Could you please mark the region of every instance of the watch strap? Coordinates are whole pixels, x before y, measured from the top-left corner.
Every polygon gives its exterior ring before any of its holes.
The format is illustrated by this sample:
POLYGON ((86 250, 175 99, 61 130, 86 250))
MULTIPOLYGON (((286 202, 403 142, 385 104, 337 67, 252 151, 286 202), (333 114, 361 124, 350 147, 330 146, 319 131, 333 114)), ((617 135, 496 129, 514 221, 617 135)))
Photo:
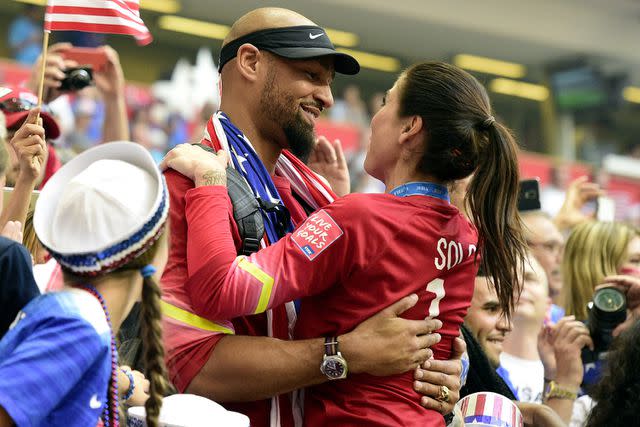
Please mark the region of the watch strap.
POLYGON ((554 398, 574 400, 577 398, 577 392, 564 388, 560 386, 554 381, 549 381, 548 391, 545 396, 545 399, 550 399, 554 398))
POLYGON ((324 345, 325 347, 325 355, 328 356, 333 356, 338 354, 338 341, 337 337, 327 337, 326 336, 324 345))

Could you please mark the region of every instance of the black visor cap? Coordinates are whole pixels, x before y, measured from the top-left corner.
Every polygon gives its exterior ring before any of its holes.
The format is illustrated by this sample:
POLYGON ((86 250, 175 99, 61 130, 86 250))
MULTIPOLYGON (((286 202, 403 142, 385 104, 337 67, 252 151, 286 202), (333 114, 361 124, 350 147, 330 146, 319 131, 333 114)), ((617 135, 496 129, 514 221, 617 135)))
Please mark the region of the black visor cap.
POLYGON ((336 51, 323 28, 315 26, 295 26, 262 30, 251 33, 234 40, 223 47, 220 54, 219 69, 223 67, 227 62, 236 57, 238 48, 245 43, 250 43, 259 49, 268 51, 276 55, 289 59, 307 59, 328 56, 333 56, 335 60, 334 66, 336 72, 348 75, 356 75, 360 70, 360 66, 356 59, 349 55, 336 51))

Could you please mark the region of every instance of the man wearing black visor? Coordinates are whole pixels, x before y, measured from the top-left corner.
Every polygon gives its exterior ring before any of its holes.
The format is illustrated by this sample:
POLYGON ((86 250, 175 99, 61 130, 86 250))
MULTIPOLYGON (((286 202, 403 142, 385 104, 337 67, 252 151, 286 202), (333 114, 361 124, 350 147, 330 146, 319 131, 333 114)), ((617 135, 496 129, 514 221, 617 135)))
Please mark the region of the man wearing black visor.
MULTIPOLYGON (((234 167, 249 184, 259 199, 269 201, 269 210, 262 204, 265 233, 262 246, 276 241, 303 221, 311 211, 331 202, 336 196, 324 182, 298 159, 310 159, 334 187, 348 181, 348 173, 339 143, 316 142, 315 124, 322 111, 334 104, 330 86, 336 73, 355 75, 361 67, 353 57, 336 51, 325 31, 303 16, 286 9, 262 8, 248 13, 237 21, 224 41, 220 57, 221 107, 208 123, 202 143, 216 150, 228 150, 234 167)), ((188 228, 189 216, 207 214, 190 210, 190 200, 195 197, 212 197, 207 191, 217 180, 212 175, 208 186, 195 188, 190 178, 168 168, 165 173, 171 197, 170 212, 172 234, 169 261, 162 279, 165 318, 164 331, 170 377, 179 391, 202 395, 220 402, 251 402, 224 404, 229 408, 250 415, 252 426, 300 426, 300 397, 289 392, 333 379, 327 370, 320 369, 326 355, 324 338, 309 340, 290 340, 296 317, 295 303, 289 303, 265 314, 226 321, 216 321, 207 315, 207 304, 226 304, 222 301, 208 301, 206 288, 199 280, 198 272, 207 258, 213 256, 199 240, 207 231, 188 228)), ((416 302, 411 298, 405 298, 364 322, 351 332, 338 337, 339 351, 348 367, 348 372, 390 375, 415 368, 417 360, 432 353, 426 348, 436 343, 437 337, 432 333, 440 321, 411 321, 398 317, 416 302)), ((433 385, 421 382, 418 389, 435 398, 442 384, 451 387, 454 398, 442 406, 430 398, 426 404, 446 412, 451 410, 460 389, 455 375, 460 365, 458 361, 441 362, 446 381, 433 385)), ((239 253, 243 253, 243 243, 234 220, 230 224, 239 253)), ((164 161, 170 166, 174 154, 170 153, 164 161)))

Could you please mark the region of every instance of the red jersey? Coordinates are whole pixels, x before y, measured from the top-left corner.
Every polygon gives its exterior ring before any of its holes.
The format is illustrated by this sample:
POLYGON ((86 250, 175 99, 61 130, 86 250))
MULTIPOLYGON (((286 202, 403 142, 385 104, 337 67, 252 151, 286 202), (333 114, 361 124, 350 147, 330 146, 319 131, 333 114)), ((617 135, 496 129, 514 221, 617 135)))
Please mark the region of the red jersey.
MULTIPOLYGON (((295 231, 276 243, 248 257, 235 257, 235 250, 221 227, 209 245, 216 248, 216 256, 192 277, 200 282, 207 282, 208 298, 200 302, 217 318, 227 318, 246 313, 257 313, 295 298, 304 297, 296 327, 296 337, 301 339, 340 335, 351 330, 360 323, 401 298, 415 292, 420 301, 402 316, 411 319, 436 317, 443 322, 442 341, 433 348, 436 359, 448 359, 472 296, 477 268, 475 261, 477 229, 447 201, 426 196, 399 197, 388 194, 347 196, 316 212, 295 231)), ((413 371, 396 376, 378 377, 363 374, 351 375, 346 379, 306 388, 305 425, 444 426, 442 415, 419 406, 420 397, 413 389, 413 371)), ((188 201, 189 209, 206 210, 213 215, 225 206, 214 195, 225 196, 225 187, 202 187, 194 190, 188 201)))
MULTIPOLYGON (((226 215, 217 215, 210 211, 188 206, 186 201, 195 190, 192 181, 173 170, 167 170, 165 175, 170 195, 169 229, 171 230, 169 258, 161 280, 164 301, 170 304, 173 316, 163 316, 164 339, 167 364, 171 380, 180 392, 184 391, 209 358, 219 340, 226 334, 238 333, 242 335, 268 336, 266 314, 234 319, 233 322, 216 320, 197 302, 208 299, 208 289, 192 280, 189 287, 184 286, 188 279, 214 256, 206 242, 217 237, 220 229, 224 229, 234 252, 241 248, 241 240, 233 215, 233 208, 225 192, 214 195, 226 215), (192 313, 200 317, 196 322, 187 323, 176 318, 193 319, 192 313)), ((228 409, 241 412, 249 416, 253 427, 270 426, 271 400, 233 404, 224 404, 228 409)), ((308 216, 293 195, 289 183, 285 178, 273 176, 273 181, 284 204, 288 209, 295 225, 301 222, 308 216)), ((273 337, 288 339, 288 320, 284 306, 273 308, 273 337)), ((280 407, 281 426, 293 425, 290 401, 286 402, 288 395, 282 395, 280 407)), ((165 303, 162 310, 167 314, 167 308, 165 303)), ((236 258, 233 252, 231 260, 236 258)))

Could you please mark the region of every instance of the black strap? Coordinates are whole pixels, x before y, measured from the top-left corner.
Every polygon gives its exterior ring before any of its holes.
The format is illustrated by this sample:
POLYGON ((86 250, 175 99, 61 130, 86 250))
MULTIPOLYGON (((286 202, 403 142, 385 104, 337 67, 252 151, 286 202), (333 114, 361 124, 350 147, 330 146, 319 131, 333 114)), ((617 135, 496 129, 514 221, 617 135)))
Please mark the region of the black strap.
MULTIPOLYGON (((264 234, 264 225, 261 210, 263 202, 258 198, 256 198, 253 192, 243 177, 233 168, 229 166, 226 171, 227 177, 227 190, 233 206, 233 215, 239 231, 242 241, 241 254, 247 256, 260 250, 260 242, 264 234)), ((215 149, 203 144, 193 144, 209 152, 215 153, 215 149)))

